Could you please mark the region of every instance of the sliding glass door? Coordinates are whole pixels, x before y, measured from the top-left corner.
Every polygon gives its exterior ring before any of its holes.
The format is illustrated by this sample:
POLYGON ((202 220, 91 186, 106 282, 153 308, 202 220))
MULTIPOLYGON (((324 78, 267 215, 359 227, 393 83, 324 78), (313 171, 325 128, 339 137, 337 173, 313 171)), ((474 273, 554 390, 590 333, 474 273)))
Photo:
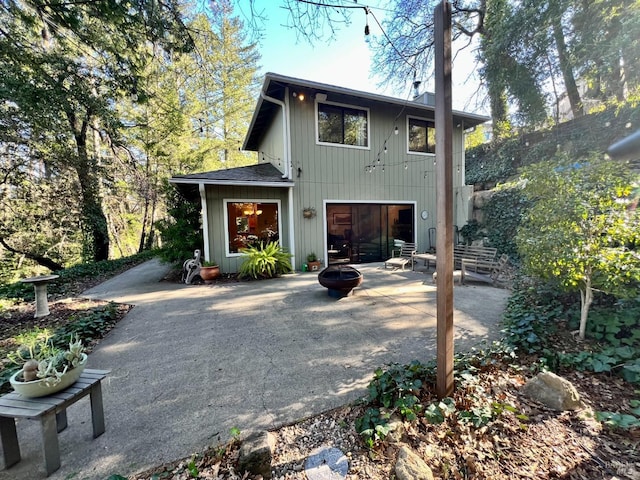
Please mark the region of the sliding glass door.
POLYGON ((329 264, 352 263, 361 263, 382 261, 390 257, 396 239, 408 242, 414 242, 414 204, 396 204, 336 203, 327 205, 327 228, 328 236, 327 240, 329 264))

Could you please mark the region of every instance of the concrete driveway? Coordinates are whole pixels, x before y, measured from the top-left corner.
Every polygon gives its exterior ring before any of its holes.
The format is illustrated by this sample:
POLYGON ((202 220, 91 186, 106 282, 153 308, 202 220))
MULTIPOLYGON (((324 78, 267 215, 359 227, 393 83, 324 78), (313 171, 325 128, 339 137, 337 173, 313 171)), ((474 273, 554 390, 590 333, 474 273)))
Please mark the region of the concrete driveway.
MULTIPOLYGON (((88 398, 81 400, 68 409, 69 427, 59 434, 62 467, 49 479, 105 479, 112 474, 126 475, 185 456, 229 438, 230 428, 238 427, 244 435, 253 430, 273 428, 347 403, 363 396, 375 368, 391 362, 425 361, 435 357, 436 317, 436 290, 428 273, 384 269, 380 263, 356 267, 364 273, 364 282, 354 295, 339 300, 329 297, 313 273, 299 273, 272 280, 215 285, 189 286, 160 281, 168 268, 153 259, 86 292, 84 296, 134 304, 133 308, 90 355, 88 367, 112 370, 102 385, 107 432, 93 440, 88 398)), ((457 351, 498 337, 499 323, 509 291, 484 285, 455 286, 455 338, 457 351)), ((39 423, 25 420, 17 423, 23 461, 8 470, 0 470, 0 480, 45 478, 39 423)))

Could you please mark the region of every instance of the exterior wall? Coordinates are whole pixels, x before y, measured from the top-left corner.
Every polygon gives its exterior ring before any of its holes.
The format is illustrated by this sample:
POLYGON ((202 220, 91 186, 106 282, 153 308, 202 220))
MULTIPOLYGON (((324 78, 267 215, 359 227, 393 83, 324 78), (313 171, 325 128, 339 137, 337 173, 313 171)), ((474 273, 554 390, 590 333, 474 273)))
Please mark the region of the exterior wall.
POLYGON ((285 172, 284 144, 283 127, 283 115, 282 108, 278 105, 277 113, 265 134, 258 155, 259 163, 271 163, 282 172, 285 172))
MULTIPOLYGON (((298 270, 305 260, 306 254, 313 251, 326 262, 326 233, 325 202, 415 203, 415 228, 418 250, 428 249, 428 229, 436 226, 435 211, 436 205, 435 154, 407 154, 406 115, 428 118, 423 111, 413 111, 407 107, 382 107, 367 101, 331 95, 327 100, 357 107, 369 108, 369 147, 365 149, 322 145, 316 144, 316 111, 313 96, 309 94, 303 103, 297 100, 289 93, 285 100, 289 104, 290 118, 292 178, 296 184, 293 194, 293 209, 296 226, 295 236, 298 270), (308 207, 316 208, 317 216, 310 219, 303 218, 302 210, 308 207), (419 214, 425 209, 429 217, 424 221, 419 214), (368 174, 365 168, 370 165, 375 165, 375 170, 368 174), (395 125, 399 131, 398 135, 393 134, 395 125), (385 139, 387 150, 384 154, 385 139)), ((454 222, 468 218, 468 193, 462 186, 464 171, 464 150, 462 126, 454 126, 454 192, 457 200, 454 222)))
POLYGON ((210 229, 209 240, 209 249, 212 258, 206 260, 213 260, 219 263, 222 273, 237 272, 243 260, 240 256, 230 256, 226 255, 225 223, 224 200, 230 200, 247 201, 276 200, 280 201, 279 217, 280 221, 280 241, 282 246, 289 249, 289 241, 288 188, 245 187, 231 186, 206 185, 207 211, 207 221, 210 229))

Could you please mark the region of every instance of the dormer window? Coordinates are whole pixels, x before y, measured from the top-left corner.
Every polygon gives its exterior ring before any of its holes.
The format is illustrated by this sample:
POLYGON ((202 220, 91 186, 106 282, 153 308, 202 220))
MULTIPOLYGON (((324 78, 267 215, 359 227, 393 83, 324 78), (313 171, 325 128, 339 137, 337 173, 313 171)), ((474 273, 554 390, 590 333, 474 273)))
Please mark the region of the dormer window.
POLYGON ((412 153, 435 154, 435 125, 433 121, 425 119, 413 117, 407 117, 407 130, 408 134, 407 145, 407 149, 408 153, 412 153))
POLYGON ((333 144, 363 148, 368 148, 369 127, 368 122, 369 110, 346 105, 331 103, 323 103, 317 102, 317 142, 321 144, 333 144))

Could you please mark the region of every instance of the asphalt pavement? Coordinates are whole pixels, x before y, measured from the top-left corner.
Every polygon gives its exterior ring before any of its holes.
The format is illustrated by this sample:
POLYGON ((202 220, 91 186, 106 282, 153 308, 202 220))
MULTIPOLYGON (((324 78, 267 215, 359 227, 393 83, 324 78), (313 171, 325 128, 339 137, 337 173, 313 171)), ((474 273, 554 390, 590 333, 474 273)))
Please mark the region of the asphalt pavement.
MULTIPOLYGON (((429 273, 386 269, 380 264, 356 265, 364 276, 364 283, 350 296, 338 300, 327 295, 314 273, 297 273, 270 280, 208 285, 185 285, 162 280, 170 267, 153 259, 83 293, 85 297, 127 303, 136 305, 90 354, 87 367, 112 370, 102 385, 107 432, 93 440, 88 397, 68 408, 68 428, 59 434, 61 468, 48 478, 55 480, 107 479, 111 474, 127 475, 186 456, 229 439, 232 427, 237 427, 243 436, 254 430, 272 429, 362 398, 376 368, 392 362, 428 361, 436 356, 436 290, 429 273)), ((455 348, 459 352, 499 337, 501 315, 510 292, 483 284, 454 287, 455 348)), ((17 425, 22 461, 7 470, 1 460, 0 480, 36 479, 45 477, 40 427, 37 421, 19 420, 17 425)))

